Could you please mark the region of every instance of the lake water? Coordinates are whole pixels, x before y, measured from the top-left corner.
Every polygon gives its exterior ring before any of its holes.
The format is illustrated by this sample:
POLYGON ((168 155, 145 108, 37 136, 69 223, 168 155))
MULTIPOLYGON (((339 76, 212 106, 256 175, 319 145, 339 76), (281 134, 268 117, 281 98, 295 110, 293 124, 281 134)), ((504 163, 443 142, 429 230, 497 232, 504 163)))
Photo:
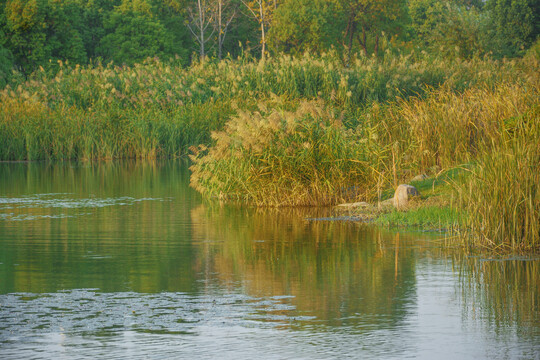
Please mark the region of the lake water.
POLYGON ((188 186, 189 172, 184 162, 120 162, 93 164, 0 163, 0 359, 65 359, 94 358, 165 359, 406 359, 540 359, 540 261, 536 259, 494 259, 467 256, 461 250, 446 246, 444 235, 408 231, 396 232, 345 221, 322 221, 316 219, 332 216, 331 209, 304 209, 266 210, 226 206, 205 202, 188 186))

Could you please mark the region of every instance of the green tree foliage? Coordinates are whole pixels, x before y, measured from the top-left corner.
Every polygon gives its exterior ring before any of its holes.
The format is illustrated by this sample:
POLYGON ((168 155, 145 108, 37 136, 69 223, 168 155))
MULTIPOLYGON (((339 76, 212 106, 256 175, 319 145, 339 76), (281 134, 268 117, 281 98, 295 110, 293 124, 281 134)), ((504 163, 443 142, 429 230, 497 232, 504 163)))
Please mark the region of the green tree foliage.
POLYGON ((416 39, 420 46, 428 48, 433 52, 445 57, 451 57, 458 56, 464 58, 469 58, 475 55, 482 55, 490 49, 488 45, 490 30, 487 14, 481 11, 469 1, 411 0, 409 4, 411 23, 416 39))
MULTIPOLYGON (((6 19, 5 18, 5 12, 0 11, 0 87, 4 87, 9 79, 13 66, 13 57, 10 51, 5 47, 7 42, 7 38, 4 32, 6 19)), ((0 9, 2 4, 0 1, 0 9)))
POLYGON ((48 8, 48 19, 46 19, 47 27, 48 31, 46 35, 46 41, 51 50, 51 55, 52 59, 68 60, 75 63, 85 63, 87 56, 83 40, 79 30, 82 28, 78 24, 82 24, 82 13, 80 5, 77 1, 71 0, 63 0, 65 1, 51 2, 48 8))
POLYGON ((47 27, 45 23, 47 8, 47 2, 40 0, 9 0, 5 5, 6 27, 7 32, 8 45, 15 57, 17 63, 22 70, 33 68, 36 64, 44 62, 51 57, 51 52, 46 40, 46 33, 47 27))
MULTIPOLYGON (((268 53, 267 44, 274 53, 284 52, 296 55, 307 51, 321 53, 333 47, 341 54, 345 63, 349 63, 354 54, 379 55, 386 44, 406 44, 408 49, 413 45, 444 57, 453 56, 468 58, 491 53, 497 56, 511 56, 522 55, 538 40, 540 31, 540 0, 204 0, 208 16, 205 55, 218 58, 249 54, 256 56, 268 53)), ((185 65, 189 64, 191 53, 201 49, 186 25, 190 17, 189 10, 198 0, 0 0, 0 82, 4 84, 14 68, 27 75, 40 67, 54 68, 58 60, 84 64, 94 59, 121 64, 132 64, 148 57, 175 58, 185 65)))
POLYGON ((40 65, 44 65, 50 60, 67 60, 77 63, 85 62, 87 57, 84 41, 79 31, 82 20, 82 15, 80 4, 75 0, 54 1, 50 0, 8 0, 5 4, 4 12, 5 20, 3 28, 7 39, 6 44, 14 56, 15 61, 23 72, 30 72, 40 65))
POLYGON ((166 54, 170 54, 170 46, 172 43, 171 35, 167 32, 165 26, 153 15, 151 5, 143 0, 123 0, 121 5, 114 9, 105 20, 104 26, 107 33, 101 40, 99 50, 105 59, 110 59, 119 64, 132 64, 143 60, 148 57, 156 56, 161 57, 166 54))
POLYGON ((344 27, 343 12, 339 4, 332 0, 286 0, 283 4, 278 7, 274 14, 273 25, 270 32, 270 44, 274 50, 295 54, 302 53, 307 51, 319 53, 328 49, 333 45, 335 45, 341 40, 341 31, 344 27))
POLYGON ((185 0, 154 0, 153 5, 153 10, 156 17, 164 27, 167 34, 166 42, 167 41, 166 47, 169 52, 166 56, 173 56, 178 58, 182 64, 187 65, 189 61, 190 51, 192 44, 188 31, 185 25, 185 20, 186 16, 185 11, 185 0))
POLYGON ((504 55, 516 55, 522 53, 536 41, 540 34, 540 1, 536 0, 489 0, 487 6, 493 22, 497 44, 496 49, 504 55))
POLYGON ((13 66, 13 59, 11 53, 5 48, 0 44, 0 88, 6 85, 10 77, 13 66))
POLYGON ((407 19, 406 2, 403 0, 339 0, 346 16, 346 27, 343 33, 343 44, 347 49, 348 53, 347 57, 349 60, 354 49, 355 38, 366 56, 371 53, 378 54, 380 37, 384 33, 390 36, 400 34, 403 30, 407 19))
POLYGON ((88 60, 101 56, 98 50, 100 40, 105 36, 104 22, 107 14, 108 14, 119 4, 119 0, 71 0, 72 4, 73 13, 80 12, 76 18, 79 21, 75 22, 71 21, 72 25, 79 33, 83 41, 88 60))

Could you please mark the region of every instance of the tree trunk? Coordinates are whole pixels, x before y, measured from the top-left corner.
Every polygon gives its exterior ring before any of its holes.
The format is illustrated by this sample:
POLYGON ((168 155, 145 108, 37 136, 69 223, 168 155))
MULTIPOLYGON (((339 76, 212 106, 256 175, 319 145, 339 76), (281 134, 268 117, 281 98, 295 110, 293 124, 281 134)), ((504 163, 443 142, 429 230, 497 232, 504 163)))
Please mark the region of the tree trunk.
POLYGON ((366 27, 362 26, 362 40, 361 44, 363 48, 364 54, 365 55, 367 56, 368 55, 367 46, 367 38, 365 28, 366 27))
POLYGON ((352 51, 354 38, 354 34, 356 29, 356 25, 355 24, 354 19, 350 18, 350 21, 348 29, 349 31, 348 51, 347 62, 347 64, 350 64, 351 59, 352 55, 352 51))
POLYGON ((218 0, 218 59, 222 60, 222 42, 223 44, 222 35, 222 0, 218 0))
POLYGON ((202 7, 201 0, 198 0, 199 23, 200 37, 200 55, 201 61, 204 61, 205 55, 205 49, 204 28, 204 15, 202 7))
POLYGON ((262 46, 261 59, 264 63, 265 59, 265 50, 266 46, 265 29, 264 22, 265 22, 263 5, 263 1, 259 0, 260 17, 261 21, 261 40, 262 46))

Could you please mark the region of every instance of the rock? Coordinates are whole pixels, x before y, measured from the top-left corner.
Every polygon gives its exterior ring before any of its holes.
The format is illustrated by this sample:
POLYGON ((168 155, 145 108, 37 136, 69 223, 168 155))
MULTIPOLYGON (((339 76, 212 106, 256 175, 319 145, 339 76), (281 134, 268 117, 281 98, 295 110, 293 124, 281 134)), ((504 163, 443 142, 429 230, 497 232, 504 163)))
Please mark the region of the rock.
POLYGON ((425 174, 421 174, 419 175, 418 175, 411 179, 412 182, 421 181, 422 181, 428 178, 429 177, 425 174))
POLYGON ((336 205, 339 207, 353 208, 360 207, 368 207, 370 206, 369 203, 365 202, 357 202, 353 203, 347 203, 336 205))
POLYGON ((417 189, 413 186, 405 184, 400 184, 397 188, 394 195, 393 202, 394 206, 398 209, 402 209, 406 207, 411 199, 416 196, 421 196, 417 189))
POLYGON ((390 199, 385 200, 381 202, 380 201, 380 206, 384 208, 386 207, 390 207, 393 206, 394 202, 394 199, 392 198, 390 199))

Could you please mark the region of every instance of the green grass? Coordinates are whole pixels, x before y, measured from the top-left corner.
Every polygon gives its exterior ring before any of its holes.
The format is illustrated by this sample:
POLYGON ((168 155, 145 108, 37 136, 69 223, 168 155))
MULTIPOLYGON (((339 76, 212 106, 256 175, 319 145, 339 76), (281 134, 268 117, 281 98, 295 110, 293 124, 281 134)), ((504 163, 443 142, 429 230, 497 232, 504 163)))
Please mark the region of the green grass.
POLYGON ((442 231, 457 230, 464 223, 465 215, 462 211, 446 206, 442 207, 436 206, 422 206, 417 208, 406 211, 401 211, 393 210, 390 212, 382 214, 374 220, 375 224, 391 227, 405 227, 420 228, 424 230, 437 230, 442 231))
MULTIPOLYGON (((13 82, 0 91, 0 124, 6 143, 5 149, 0 154, 2 160, 118 158, 134 157, 145 158, 185 155, 189 146, 203 144, 210 145, 210 131, 220 130, 227 119, 241 110, 255 111, 259 103, 276 97, 292 104, 300 101, 319 99, 343 114, 343 124, 353 130, 360 126, 364 132, 375 128, 379 121, 371 123, 366 117, 377 115, 371 104, 381 104, 412 96, 423 96, 442 86, 450 92, 465 91, 471 87, 491 88, 504 81, 523 83, 537 67, 534 57, 516 61, 497 61, 485 59, 443 61, 426 55, 389 55, 381 59, 359 57, 347 68, 343 67, 338 57, 331 53, 315 58, 309 55, 297 58, 282 56, 270 59, 263 64, 243 59, 196 64, 186 69, 174 64, 152 60, 129 67, 105 66, 61 66, 57 73, 35 72, 26 82, 13 82)), ((404 128, 400 121, 390 125, 404 128)), ((388 149, 380 148, 382 155, 388 149)))

